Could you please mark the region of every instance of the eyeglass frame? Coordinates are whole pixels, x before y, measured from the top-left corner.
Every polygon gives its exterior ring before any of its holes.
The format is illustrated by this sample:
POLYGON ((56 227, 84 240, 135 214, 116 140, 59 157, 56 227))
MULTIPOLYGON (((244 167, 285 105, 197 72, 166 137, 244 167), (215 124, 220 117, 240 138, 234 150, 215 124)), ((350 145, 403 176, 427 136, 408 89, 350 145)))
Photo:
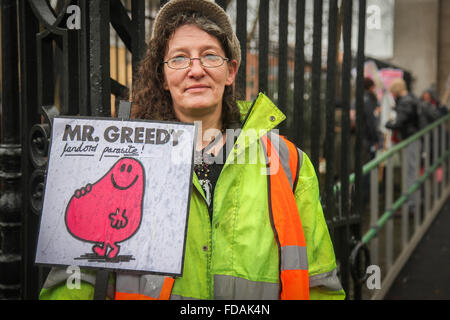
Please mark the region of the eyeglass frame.
POLYGON ((194 60, 199 60, 200 63, 202 67, 209 68, 217 68, 222 66, 225 62, 229 62, 231 60, 228 58, 223 57, 219 55, 208 54, 210 55, 218 57, 222 59, 222 64, 221 64, 217 66, 208 66, 204 65, 201 59, 207 56, 209 55, 207 55, 202 57, 192 58, 188 57, 184 57, 184 58, 189 59, 189 63, 186 67, 182 68, 174 68, 169 66, 169 62, 177 57, 170 58, 169 60, 165 61, 162 62, 165 64, 167 64, 168 68, 172 69, 173 70, 183 70, 192 67, 193 61, 194 60))

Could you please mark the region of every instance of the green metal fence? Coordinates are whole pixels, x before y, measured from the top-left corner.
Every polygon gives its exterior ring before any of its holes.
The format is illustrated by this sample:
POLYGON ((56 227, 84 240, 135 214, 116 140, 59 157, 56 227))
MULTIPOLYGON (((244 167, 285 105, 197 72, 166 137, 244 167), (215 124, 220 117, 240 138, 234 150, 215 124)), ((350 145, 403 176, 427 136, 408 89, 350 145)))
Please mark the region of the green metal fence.
MULTIPOLYGON (((363 175, 370 175, 370 203, 364 215, 368 220, 361 240, 356 243, 350 256, 350 261, 352 268, 353 281, 360 283, 364 289, 363 298, 378 299, 383 299, 397 276, 450 194, 450 187, 448 174, 450 166, 450 150, 449 135, 450 115, 447 115, 380 155, 363 167, 363 175), (366 284, 368 278, 367 269, 368 265, 374 265, 379 267, 381 271, 381 287, 369 290, 366 284), (408 179, 412 175, 415 180, 408 179), (384 208, 380 215, 380 207, 384 208)), ((348 178, 351 186, 355 180, 355 173, 348 178)), ((336 184, 335 191, 340 191, 340 184, 336 184)))

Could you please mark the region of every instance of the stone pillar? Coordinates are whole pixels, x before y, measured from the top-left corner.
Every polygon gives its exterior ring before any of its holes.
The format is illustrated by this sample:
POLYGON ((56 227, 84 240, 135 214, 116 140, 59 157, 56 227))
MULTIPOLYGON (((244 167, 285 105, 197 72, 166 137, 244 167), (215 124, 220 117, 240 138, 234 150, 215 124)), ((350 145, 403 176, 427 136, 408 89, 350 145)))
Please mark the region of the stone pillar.
POLYGON ((439 19, 439 51, 438 58, 439 56, 438 65, 439 65, 438 72, 438 83, 437 87, 440 100, 446 95, 448 101, 441 101, 449 107, 450 107, 450 95, 448 92, 450 84, 449 82, 450 80, 450 1, 446 0, 440 0, 439 19))
POLYGON ((438 60, 439 10, 439 0, 395 0, 394 30, 394 58, 388 62, 403 68, 412 73, 413 78, 412 91, 418 96, 426 89, 433 85, 437 85, 438 75, 438 60))

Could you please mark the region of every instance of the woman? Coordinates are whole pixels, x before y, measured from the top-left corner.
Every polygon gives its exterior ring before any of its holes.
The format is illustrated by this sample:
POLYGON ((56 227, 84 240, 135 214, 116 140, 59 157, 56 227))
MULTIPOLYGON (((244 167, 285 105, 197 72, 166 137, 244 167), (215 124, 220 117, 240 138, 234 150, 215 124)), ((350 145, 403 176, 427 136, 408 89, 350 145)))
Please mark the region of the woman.
MULTIPOLYGON (((132 117, 142 119, 197 122, 202 128, 196 147, 194 186, 191 198, 184 265, 182 277, 174 279, 157 275, 143 275, 117 274, 115 281, 115 299, 341 299, 345 296, 337 276, 334 252, 319 200, 317 178, 313 167, 307 156, 286 140, 273 133, 273 129, 286 118, 263 93, 252 103, 236 102, 234 98, 234 83, 240 62, 240 46, 226 13, 214 2, 203 0, 171 0, 161 9, 155 20, 152 37, 135 86, 132 117), (256 150, 257 161, 248 161, 252 150, 256 150), (241 155, 246 161, 237 161, 241 155)), ((41 298, 58 298, 53 288, 58 286, 45 285, 41 298)), ((92 296, 92 286, 86 285, 79 297, 92 296)))

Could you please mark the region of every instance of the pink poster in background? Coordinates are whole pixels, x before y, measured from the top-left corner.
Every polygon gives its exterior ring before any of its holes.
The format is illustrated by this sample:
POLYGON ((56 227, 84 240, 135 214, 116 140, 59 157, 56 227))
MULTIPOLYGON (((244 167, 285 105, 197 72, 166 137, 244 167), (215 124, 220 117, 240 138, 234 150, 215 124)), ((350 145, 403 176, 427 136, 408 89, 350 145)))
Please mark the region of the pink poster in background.
POLYGON ((388 92, 389 92, 389 88, 393 80, 400 78, 403 78, 403 71, 399 69, 386 68, 380 70, 380 75, 384 89, 388 92))

